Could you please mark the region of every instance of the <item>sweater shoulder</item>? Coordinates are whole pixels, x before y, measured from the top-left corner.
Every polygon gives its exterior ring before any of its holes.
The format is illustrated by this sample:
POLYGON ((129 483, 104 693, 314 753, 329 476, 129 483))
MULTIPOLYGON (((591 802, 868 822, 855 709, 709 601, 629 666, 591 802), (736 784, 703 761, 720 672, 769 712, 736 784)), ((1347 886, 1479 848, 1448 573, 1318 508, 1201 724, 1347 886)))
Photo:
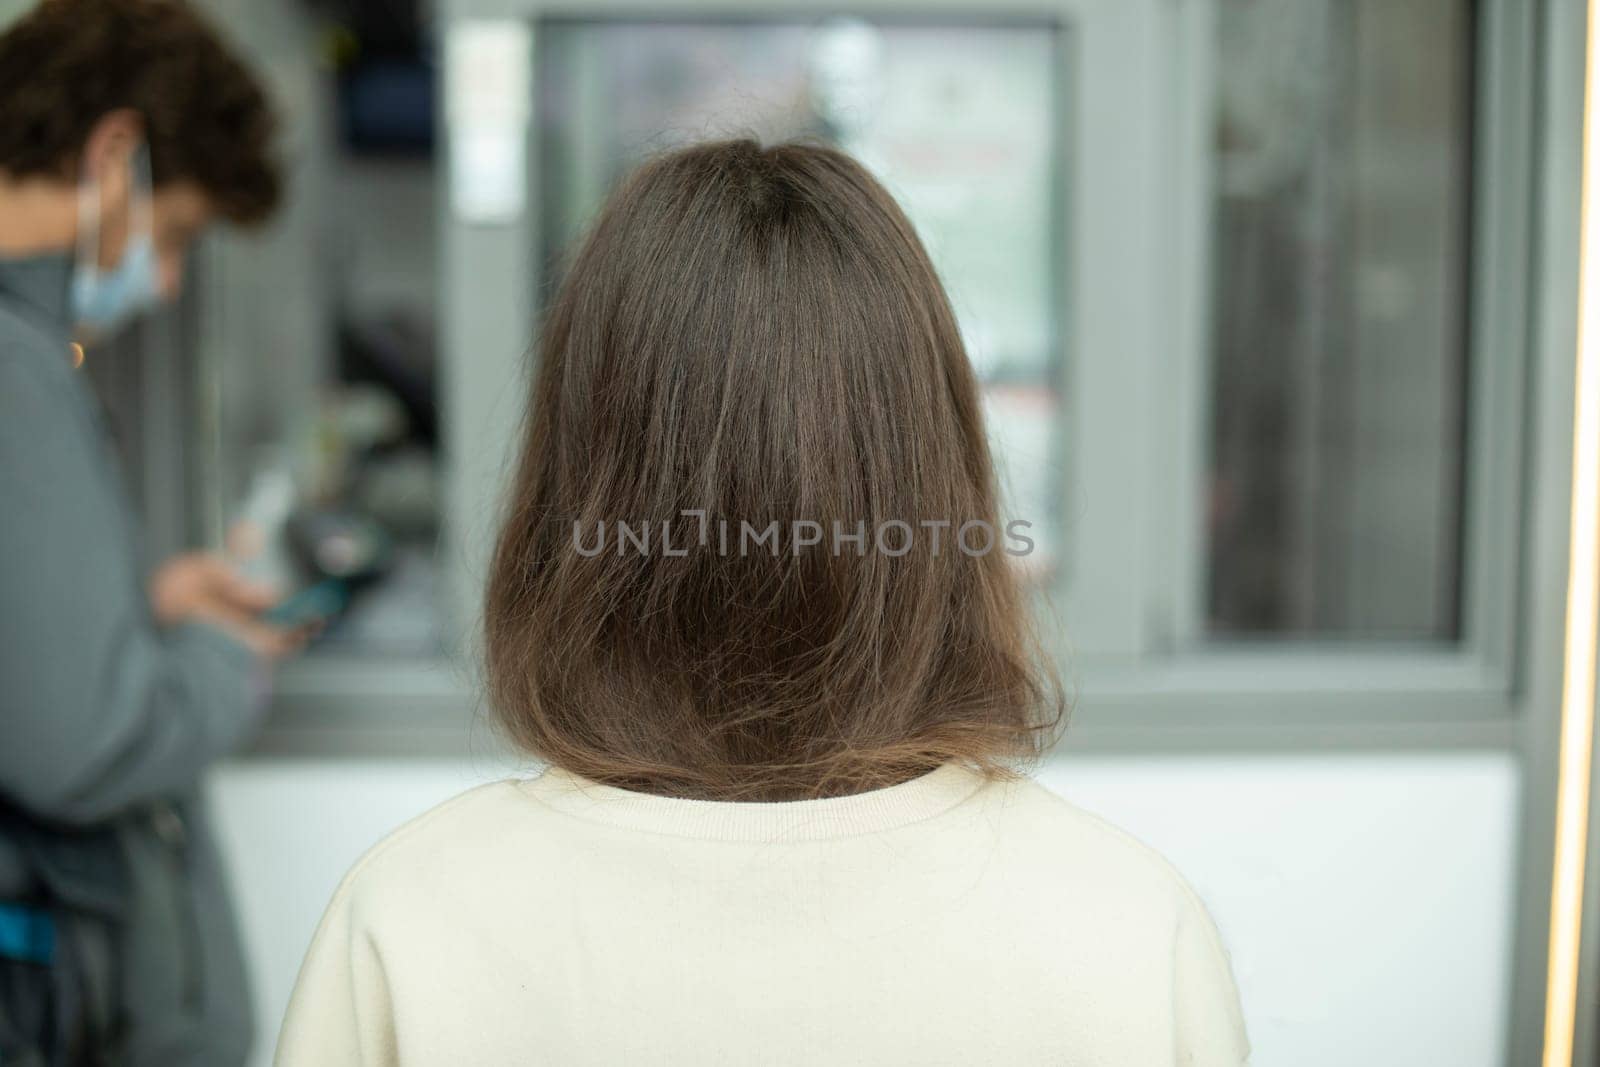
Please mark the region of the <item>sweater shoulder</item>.
POLYGON ((1062 797, 1030 778, 1012 784, 1006 807, 1014 833, 1020 840, 1032 842, 1041 862, 1059 864, 1080 870, 1090 865, 1101 880, 1115 880, 1172 897, 1184 907, 1204 906, 1191 884, 1163 854, 1128 831, 1062 797))
MULTIPOLYGON (((439 889, 506 866, 510 841, 520 864, 532 863, 549 849, 571 847, 572 821, 529 800, 521 779, 505 779, 469 789, 402 824, 361 856, 341 884, 334 901, 353 905, 364 899, 394 897, 399 889, 427 884, 439 889)), ((1059 884, 1093 870, 1097 884, 1150 901, 1165 899, 1177 913, 1204 907, 1190 884, 1162 854, 1132 834, 1070 802, 1028 777, 979 791, 999 805, 979 804, 976 811, 993 818, 982 818, 1010 857, 1013 874, 1045 884, 1059 884)), ((971 819, 958 819, 964 830, 951 826, 953 847, 973 847, 971 819)), ((937 826, 925 824, 927 832, 939 833, 937 826)))
POLYGON ((383 894, 391 885, 412 882, 420 872, 450 870, 456 857, 451 854, 467 849, 475 850, 494 840, 514 808, 520 807, 516 779, 506 779, 473 787, 440 803, 400 825, 363 853, 344 877, 334 897, 334 906, 353 903, 370 894, 383 894))
POLYGON ((0 374, 10 387, 55 388, 72 379, 68 355, 68 337, 55 333, 0 301, 0 374))

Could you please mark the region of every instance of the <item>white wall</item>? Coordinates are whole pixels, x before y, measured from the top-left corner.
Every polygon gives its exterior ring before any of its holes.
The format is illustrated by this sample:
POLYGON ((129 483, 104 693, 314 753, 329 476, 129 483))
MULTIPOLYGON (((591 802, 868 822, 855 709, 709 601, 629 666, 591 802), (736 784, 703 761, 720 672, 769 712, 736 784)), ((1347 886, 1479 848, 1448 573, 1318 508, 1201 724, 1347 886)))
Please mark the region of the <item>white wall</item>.
MULTIPOLYGON (((1040 778, 1053 789, 1117 823, 1167 854, 1206 898, 1231 948, 1259 1067, 1409 1067, 1421 1063, 1499 1067, 1508 993, 1517 772, 1509 754, 1159 757, 1070 757, 1052 761, 1040 778)), ((259 1059, 265 1063, 305 945, 342 872, 376 838, 437 801, 506 770, 488 757, 477 761, 249 761, 226 766, 215 780, 217 816, 233 869, 263 1028, 259 1059)))
POLYGON ((1501 1067, 1508 1009, 1518 780, 1515 759, 1508 754, 1068 759, 1049 766, 1040 779, 1057 791, 1120 825, 1168 855, 1206 900, 1231 950, 1258 1067, 1412 1067, 1419 1064, 1501 1067))

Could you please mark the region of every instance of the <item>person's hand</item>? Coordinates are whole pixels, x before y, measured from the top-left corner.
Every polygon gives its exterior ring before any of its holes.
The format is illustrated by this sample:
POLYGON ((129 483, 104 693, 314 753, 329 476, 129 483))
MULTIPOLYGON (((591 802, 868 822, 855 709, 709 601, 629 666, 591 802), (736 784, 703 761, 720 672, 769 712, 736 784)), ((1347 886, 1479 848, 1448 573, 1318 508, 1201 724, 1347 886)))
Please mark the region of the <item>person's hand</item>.
POLYGON ((262 622, 260 614, 279 600, 278 591, 270 585, 248 579, 219 556, 198 552, 179 555, 163 563, 151 576, 148 592, 153 613, 160 624, 169 625, 192 620, 213 624, 243 642, 260 656, 271 661, 283 658, 302 648, 312 632, 307 626, 287 629, 262 622))

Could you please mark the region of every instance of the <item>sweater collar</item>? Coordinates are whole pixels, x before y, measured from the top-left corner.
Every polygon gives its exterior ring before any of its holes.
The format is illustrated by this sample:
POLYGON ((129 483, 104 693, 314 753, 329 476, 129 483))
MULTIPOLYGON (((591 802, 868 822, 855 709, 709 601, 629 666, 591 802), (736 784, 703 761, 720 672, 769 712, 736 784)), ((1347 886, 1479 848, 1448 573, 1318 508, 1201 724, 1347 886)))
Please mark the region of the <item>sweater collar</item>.
POLYGON ((956 763, 947 763, 913 780, 854 795, 782 802, 722 802, 661 796, 600 784, 553 766, 536 778, 520 783, 523 792, 549 808, 592 822, 639 831, 726 841, 792 842, 851 836, 885 830, 937 816, 973 796, 987 782, 983 776, 956 763))
POLYGON ((70 287, 73 260, 71 254, 59 253, 12 259, 0 258, 0 300, 36 323, 64 335, 71 332, 70 287))

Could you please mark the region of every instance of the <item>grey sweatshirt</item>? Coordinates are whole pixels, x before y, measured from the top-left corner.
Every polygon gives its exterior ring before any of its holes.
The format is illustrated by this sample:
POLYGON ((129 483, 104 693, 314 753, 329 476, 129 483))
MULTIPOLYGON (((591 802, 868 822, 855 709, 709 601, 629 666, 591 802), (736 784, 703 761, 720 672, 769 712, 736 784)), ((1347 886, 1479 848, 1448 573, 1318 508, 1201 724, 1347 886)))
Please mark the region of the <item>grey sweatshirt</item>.
MULTIPOLYGON (((56 256, 0 262, 0 801, 28 821, 33 852, 56 835, 113 830, 135 888, 117 998, 131 1028, 120 1063, 242 1063, 249 1043, 249 1006, 239 945, 217 855, 208 833, 197 789, 204 768, 248 739, 261 713, 254 654, 227 634, 199 623, 159 628, 150 613, 137 551, 137 533, 112 450, 87 383, 71 368, 68 299, 70 259, 56 256)), ((19 834, 0 829, 0 900, 40 891, 19 834)))

